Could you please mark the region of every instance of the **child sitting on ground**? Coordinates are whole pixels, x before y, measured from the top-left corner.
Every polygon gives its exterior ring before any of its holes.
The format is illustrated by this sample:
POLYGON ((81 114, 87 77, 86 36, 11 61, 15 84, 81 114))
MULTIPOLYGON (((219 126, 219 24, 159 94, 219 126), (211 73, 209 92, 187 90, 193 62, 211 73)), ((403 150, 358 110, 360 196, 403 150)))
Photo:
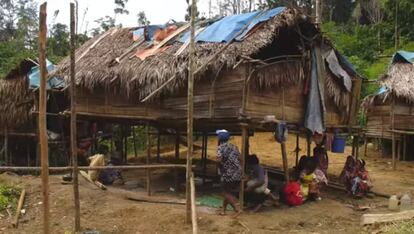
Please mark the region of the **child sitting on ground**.
POLYGON ((321 200, 320 195, 320 189, 323 184, 327 184, 329 182, 328 181, 325 175, 321 170, 317 168, 317 163, 315 159, 314 158, 310 158, 306 161, 306 165, 305 168, 300 174, 301 191, 303 196, 304 201, 305 200, 321 200))

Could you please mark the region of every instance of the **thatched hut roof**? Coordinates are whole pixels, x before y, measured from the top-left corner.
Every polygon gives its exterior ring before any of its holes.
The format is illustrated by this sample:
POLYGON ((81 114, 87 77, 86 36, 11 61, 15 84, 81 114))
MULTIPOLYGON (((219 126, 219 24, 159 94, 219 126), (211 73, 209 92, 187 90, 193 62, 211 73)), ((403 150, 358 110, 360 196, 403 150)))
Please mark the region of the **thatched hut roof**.
MULTIPOLYGON (((187 76, 188 58, 188 47, 178 56, 174 55, 183 44, 175 41, 164 48, 163 52, 158 53, 143 60, 132 56, 137 50, 132 51, 119 65, 114 60, 126 51, 133 43, 131 32, 134 28, 112 28, 107 32, 92 39, 76 50, 76 77, 78 85, 92 90, 97 86, 103 86, 109 89, 116 87, 117 91, 142 98, 156 89, 175 74, 177 78, 164 91, 171 92, 182 86, 187 76)), ((263 48, 269 45, 278 37, 280 29, 293 26, 307 18, 300 10, 292 8, 286 8, 282 13, 277 15, 268 21, 260 25, 258 29, 242 41, 233 43, 210 64, 204 71, 200 73, 200 78, 209 71, 215 73, 219 70, 234 66, 243 56, 253 56, 263 48)), ((226 43, 197 43, 196 48, 197 66, 204 64, 209 57, 223 47, 226 43)), ((69 75, 70 61, 68 57, 58 64, 52 75, 68 79, 69 75)), ((148 44, 144 44, 139 48, 145 48, 148 44)), ((273 74, 278 77, 278 72, 273 74)))
POLYGON ((7 74, 5 78, 0 79, 0 130, 8 129, 9 130, 14 129, 18 127, 27 123, 30 118, 30 110, 32 106, 31 98, 29 88, 29 83, 26 75, 29 70, 35 65, 31 60, 23 60, 18 66, 7 74))
POLYGON ((411 63, 406 63, 398 62, 390 65, 390 67, 387 73, 381 80, 381 85, 385 87, 389 91, 398 97, 404 98, 410 102, 414 102, 414 65, 411 63))

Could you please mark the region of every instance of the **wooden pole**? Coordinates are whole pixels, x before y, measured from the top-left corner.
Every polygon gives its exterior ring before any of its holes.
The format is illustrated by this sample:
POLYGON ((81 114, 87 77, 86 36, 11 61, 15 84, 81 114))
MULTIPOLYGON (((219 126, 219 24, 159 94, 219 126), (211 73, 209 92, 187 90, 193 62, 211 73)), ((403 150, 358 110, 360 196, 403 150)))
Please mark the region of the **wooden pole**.
POLYGON ((399 7, 398 0, 395 0, 395 33, 394 31, 395 35, 395 50, 397 51, 399 47, 399 38, 398 25, 398 21, 399 7))
POLYGON ((306 136, 307 144, 307 156, 310 157, 311 155, 311 136, 309 132, 308 132, 306 136))
POLYGON ((289 182, 290 181, 289 176, 289 170, 287 157, 286 148, 285 142, 281 142, 280 145, 281 143, 281 150, 283 162, 283 166, 285 177, 286 182, 289 182))
POLYGON ((205 180, 207 173, 207 152, 208 136, 205 132, 202 137, 203 142, 202 145, 202 156, 203 176, 202 181, 203 185, 205 184, 205 180))
POLYGON ((191 30, 189 52, 189 71, 188 82, 187 105, 188 109, 187 114, 187 161, 186 184, 186 222, 189 223, 191 222, 191 196, 190 181, 192 173, 192 168, 193 146, 193 105, 194 107, 193 98, 193 84, 194 80, 195 60, 195 20, 197 8, 196 5, 196 0, 192 0, 191 5, 191 30))
POLYGON ((397 160, 400 161, 401 159, 401 149, 402 141, 400 140, 398 141, 397 142, 397 160))
POLYGON ((160 144, 161 138, 160 138, 161 136, 160 131, 158 128, 157 135, 157 161, 159 164, 160 160, 160 144))
POLYGON ((193 234, 197 234, 198 232, 198 226, 197 221, 196 208, 195 191, 194 175, 192 173, 190 182, 191 192, 191 202, 192 224, 192 228, 193 234))
MULTIPOLYGON (((150 127, 148 123, 146 130, 147 144, 147 149, 146 164, 148 165, 150 164, 151 152, 151 137, 149 133, 150 133, 150 127)), ((150 196, 151 196, 151 171, 152 170, 148 169, 146 171, 146 185, 147 195, 150 196)))
POLYGON ((46 65, 46 43, 47 25, 46 21, 47 15, 47 3, 43 3, 40 7, 39 24, 39 55, 40 77, 39 102, 39 116, 38 120, 40 144, 41 167, 42 187, 43 209, 43 233, 49 233, 49 191, 48 150, 48 144, 46 124, 46 108, 47 104, 46 93, 47 92, 46 87, 47 72, 46 65))
POLYGON ((177 130, 175 138, 175 158, 178 159, 179 159, 180 155, 179 148, 180 148, 180 144, 179 139, 180 141, 179 137, 179 133, 178 130, 177 130))
POLYGON ((4 157, 6 165, 10 165, 9 162, 8 147, 8 133, 7 128, 5 128, 4 133, 4 157))
POLYGON ((299 142, 300 134, 298 129, 298 132, 296 136, 296 147, 295 151, 296 155, 295 162, 295 166, 298 166, 299 157, 300 149, 299 142))
POLYGON ((391 120, 392 138, 392 164, 393 170, 396 170, 396 157, 395 153, 396 149, 395 135, 394 130, 394 109, 395 101, 393 96, 392 98, 391 115, 391 120))
POLYGON ((137 154, 136 139, 136 134, 135 130, 136 130, 135 126, 132 127, 133 139, 134 155, 134 156, 136 160, 138 156, 137 154))
POLYGON ((407 135, 403 135, 403 160, 406 161, 407 146, 407 135))
POLYGON ((74 201, 75 215, 74 213, 75 232, 79 232, 81 227, 80 220, 80 209, 78 177, 78 166, 77 149, 77 145, 76 112, 76 94, 75 71, 75 50, 76 46, 75 42, 76 38, 75 31, 75 4, 70 2, 70 66, 70 83, 71 107, 70 130, 70 136, 71 154, 73 170, 73 183, 74 201))
MULTIPOLYGON (((245 174, 245 168, 246 164, 245 161, 247 157, 247 147, 246 147, 248 135, 248 125, 244 123, 241 124, 242 128, 242 135, 241 150, 242 150, 240 159, 242 171, 242 178, 244 178, 245 174)), ((243 210, 244 206, 244 196, 245 188, 243 180, 242 180, 240 184, 239 203, 240 201, 240 210, 243 210)))
POLYGON ((321 10, 322 10, 321 5, 321 0, 315 0, 315 22, 318 24, 322 23, 321 22, 322 13, 321 10))

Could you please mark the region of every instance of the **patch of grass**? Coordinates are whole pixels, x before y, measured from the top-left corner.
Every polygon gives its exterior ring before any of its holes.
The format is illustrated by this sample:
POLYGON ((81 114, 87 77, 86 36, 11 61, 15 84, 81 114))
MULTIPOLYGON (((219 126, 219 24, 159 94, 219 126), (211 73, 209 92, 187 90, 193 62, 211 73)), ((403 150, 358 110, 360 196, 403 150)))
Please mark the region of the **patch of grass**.
POLYGON ((410 234, 414 233, 414 220, 408 220, 410 221, 405 221, 392 223, 387 225, 383 227, 382 232, 388 234, 410 234))
POLYGON ((0 185, 0 212, 6 209, 9 205, 11 206, 13 210, 15 210, 20 193, 20 191, 19 189, 12 186, 6 185, 0 185))

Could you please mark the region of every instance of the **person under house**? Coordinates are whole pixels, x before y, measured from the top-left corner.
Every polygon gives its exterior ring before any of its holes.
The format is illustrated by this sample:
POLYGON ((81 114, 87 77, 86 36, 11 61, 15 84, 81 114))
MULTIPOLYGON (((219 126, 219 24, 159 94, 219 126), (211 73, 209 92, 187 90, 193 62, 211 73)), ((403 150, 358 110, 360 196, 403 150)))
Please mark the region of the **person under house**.
POLYGON ((263 167, 260 164, 257 155, 252 154, 247 157, 247 175, 245 179, 247 181, 245 190, 246 194, 245 198, 247 203, 251 203, 254 204, 253 212, 257 212, 262 207, 264 202, 265 202, 266 198, 270 198, 277 207, 278 205, 278 199, 272 194, 270 189, 268 189, 268 179, 267 174, 263 167))
POLYGON ((238 203, 238 195, 240 187, 240 183, 242 179, 242 169, 240 159, 240 153, 237 147, 229 142, 230 134, 227 130, 222 129, 216 131, 219 143, 217 151, 218 171, 223 192, 223 204, 222 211, 218 214, 222 215, 226 215, 227 206, 229 203, 236 213, 235 216, 236 218, 242 211, 242 210, 238 203))

